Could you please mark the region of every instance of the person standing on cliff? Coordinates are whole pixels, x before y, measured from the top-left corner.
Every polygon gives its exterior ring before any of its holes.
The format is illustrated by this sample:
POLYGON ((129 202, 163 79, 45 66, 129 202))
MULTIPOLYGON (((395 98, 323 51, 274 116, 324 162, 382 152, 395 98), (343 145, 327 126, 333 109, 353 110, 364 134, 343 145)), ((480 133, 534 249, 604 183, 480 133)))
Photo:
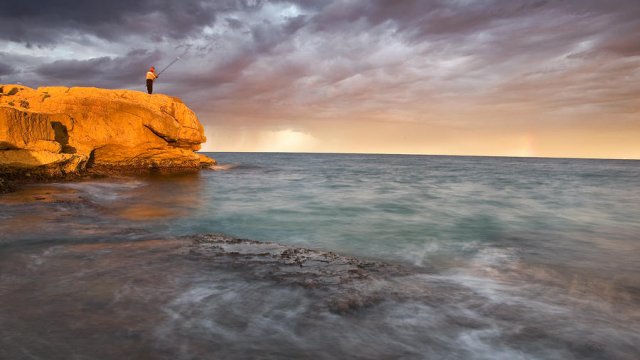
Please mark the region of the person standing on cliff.
POLYGON ((146 75, 146 83, 148 94, 152 94, 153 90, 153 84, 154 80, 158 78, 158 77, 155 72, 155 68, 152 66, 149 70, 146 75))

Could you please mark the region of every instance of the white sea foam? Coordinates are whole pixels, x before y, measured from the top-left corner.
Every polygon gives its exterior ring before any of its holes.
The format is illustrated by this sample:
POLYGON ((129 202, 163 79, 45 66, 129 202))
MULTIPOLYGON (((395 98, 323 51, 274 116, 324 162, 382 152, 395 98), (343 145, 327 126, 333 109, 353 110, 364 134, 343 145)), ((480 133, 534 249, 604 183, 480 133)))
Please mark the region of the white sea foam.
POLYGON ((427 258, 431 255, 436 253, 441 250, 441 246, 435 241, 429 241, 429 240, 420 245, 410 245, 403 248, 398 251, 397 252, 400 257, 407 260, 410 263, 416 266, 424 266, 427 262, 427 258))
POLYGON ((146 182, 135 180, 128 180, 124 181, 100 181, 78 182, 55 184, 60 187, 69 188, 79 191, 82 195, 99 202, 108 202, 115 201, 127 196, 127 193, 146 185, 146 182))
POLYGON ((225 171, 233 169, 239 166, 238 164, 216 164, 218 165, 213 165, 209 167, 211 169, 217 171, 225 171))

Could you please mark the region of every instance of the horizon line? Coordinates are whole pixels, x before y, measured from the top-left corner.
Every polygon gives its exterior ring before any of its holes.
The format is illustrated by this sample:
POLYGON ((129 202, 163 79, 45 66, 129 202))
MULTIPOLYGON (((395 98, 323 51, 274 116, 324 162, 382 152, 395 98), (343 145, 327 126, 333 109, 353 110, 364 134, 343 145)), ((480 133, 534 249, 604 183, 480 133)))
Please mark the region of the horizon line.
POLYGON ((640 158, 616 158, 594 157, 569 157, 547 156, 530 156, 508 155, 488 155, 466 154, 432 154, 410 153, 386 153, 364 152, 306 152, 284 151, 196 151, 199 153, 241 153, 264 154, 312 154, 335 155, 391 155, 414 156, 427 156, 434 157, 438 156, 445 157, 472 157, 495 158, 507 158, 530 159, 539 159, 590 160, 605 160, 628 161, 640 161, 640 158))

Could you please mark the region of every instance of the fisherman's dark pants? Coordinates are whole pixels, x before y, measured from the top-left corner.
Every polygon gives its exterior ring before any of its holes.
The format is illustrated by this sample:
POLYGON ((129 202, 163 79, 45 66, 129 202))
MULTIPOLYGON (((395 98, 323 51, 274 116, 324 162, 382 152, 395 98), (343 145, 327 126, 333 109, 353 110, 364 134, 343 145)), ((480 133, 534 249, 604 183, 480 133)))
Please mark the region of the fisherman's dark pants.
POLYGON ((147 78, 146 83, 148 94, 152 94, 153 90, 153 80, 147 78))

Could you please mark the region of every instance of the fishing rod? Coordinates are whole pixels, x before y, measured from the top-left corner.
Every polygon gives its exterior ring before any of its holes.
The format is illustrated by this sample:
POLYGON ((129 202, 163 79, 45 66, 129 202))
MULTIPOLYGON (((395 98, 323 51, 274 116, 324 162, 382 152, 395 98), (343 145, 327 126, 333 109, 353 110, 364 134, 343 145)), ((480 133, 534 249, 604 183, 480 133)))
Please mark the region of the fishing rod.
POLYGON ((156 76, 158 76, 161 74, 178 61, 181 60, 182 57, 186 55, 189 49, 188 47, 183 54, 177 57, 172 62, 159 72, 156 76))
POLYGON ((157 76, 158 76, 168 69, 171 66, 181 59, 180 55, 167 66, 156 75, 157 76))

